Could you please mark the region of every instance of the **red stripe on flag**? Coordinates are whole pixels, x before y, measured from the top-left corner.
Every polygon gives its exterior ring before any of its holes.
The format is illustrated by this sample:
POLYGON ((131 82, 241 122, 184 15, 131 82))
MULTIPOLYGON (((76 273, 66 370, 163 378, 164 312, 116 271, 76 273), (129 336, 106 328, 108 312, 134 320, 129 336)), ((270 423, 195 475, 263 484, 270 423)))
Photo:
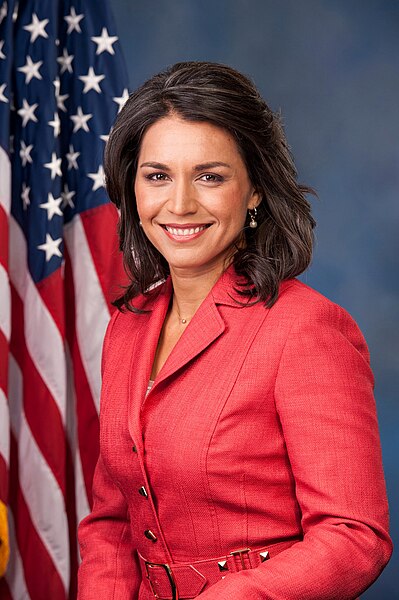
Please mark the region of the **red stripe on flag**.
POLYGON ((75 497, 76 499, 75 486, 75 478, 74 467, 70 450, 69 445, 67 446, 66 465, 66 476, 67 502, 66 507, 68 523, 69 539, 70 576, 69 600, 75 600, 77 595, 77 581, 78 561, 76 540, 77 522, 75 497))
MULTIPOLYGON (((3 390, 5 398, 7 398, 8 382, 8 349, 9 351, 8 343, 2 331, 0 329, 0 388, 3 390)), ((8 496, 8 468, 4 458, 0 452, 0 500, 7 504, 8 496)), ((0 430, 0 435, 6 435, 6 432, 0 430)), ((4 427, 4 423, 0 423, 0 428, 4 427)), ((3 597, 0 593, 0 598, 4 598, 3 597)))
POLYGON ((7 265, 8 263, 9 242, 8 225, 8 216, 0 204, 0 264, 7 265))
POLYGON ((11 435, 10 488, 10 502, 14 518, 17 543, 24 567, 24 576, 29 593, 32 599, 38 599, 65 600, 66 596, 64 587, 60 577, 45 547, 32 522, 28 508, 19 485, 18 472, 18 456, 17 443, 13 435, 11 435))
POLYGON ((65 433, 61 417, 57 406, 52 396, 38 372, 26 346, 24 334, 24 317, 23 304, 14 287, 11 285, 12 310, 12 333, 10 343, 10 350, 23 373, 25 382, 24 389, 24 409, 29 426, 36 441, 55 477, 65 497, 65 433))
POLYGON ((0 596, 1 600, 13 600, 8 584, 4 577, 0 579, 0 596))
POLYGON ((7 397, 7 393, 8 371, 8 342, 0 328, 0 387, 4 392, 7 397))
MULTIPOLYGON (((7 504, 8 494, 8 468, 6 463, 2 455, 0 453, 0 500, 5 504, 7 504)), ((0 598, 2 598, 1 594, 0 598)))
POLYGON ((38 284, 36 286, 44 302, 60 332, 61 336, 64 340, 65 336, 64 305, 63 288, 64 284, 61 273, 61 269, 58 269, 49 276, 38 284))
POLYGON ((69 255, 65 247, 65 281, 69 283, 65 287, 66 337, 73 365, 75 391, 76 395, 76 405, 78 440, 79 449, 86 492, 90 507, 92 507, 92 483, 95 466, 97 462, 99 451, 99 423, 97 411, 86 375, 85 369, 82 361, 77 336, 75 314, 75 294, 71 263, 69 255))
POLYGON ((118 250, 118 238, 117 231, 118 215, 117 210, 114 205, 109 202, 108 203, 82 213, 80 216, 90 249, 102 290, 108 304, 110 303, 123 293, 122 285, 127 285, 127 277, 123 267, 122 259, 122 255, 118 250))

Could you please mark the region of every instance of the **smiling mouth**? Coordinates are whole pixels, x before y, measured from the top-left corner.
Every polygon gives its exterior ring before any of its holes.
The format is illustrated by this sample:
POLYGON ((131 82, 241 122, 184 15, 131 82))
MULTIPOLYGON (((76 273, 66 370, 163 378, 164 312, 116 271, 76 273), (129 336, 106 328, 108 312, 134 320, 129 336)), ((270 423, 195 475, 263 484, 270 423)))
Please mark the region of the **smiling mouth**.
POLYGON ((201 232, 211 226, 211 224, 207 224, 194 227, 184 227, 180 228, 163 225, 162 226, 167 232, 175 236, 181 236, 183 237, 196 234, 201 232))

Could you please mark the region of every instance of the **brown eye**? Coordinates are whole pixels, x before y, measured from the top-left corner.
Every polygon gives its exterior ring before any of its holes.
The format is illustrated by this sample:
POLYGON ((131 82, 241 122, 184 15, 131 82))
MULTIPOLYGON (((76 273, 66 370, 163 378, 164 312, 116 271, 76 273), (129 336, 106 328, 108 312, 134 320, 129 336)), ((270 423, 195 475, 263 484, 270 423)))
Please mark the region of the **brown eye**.
POLYGON ((154 173, 153 173, 146 175, 146 179, 150 180, 151 181, 163 181, 167 179, 167 177, 164 173, 158 172, 154 173))
POLYGON ((203 175, 202 174, 201 179, 204 181, 213 183, 214 182, 219 182, 223 181, 223 177, 219 175, 208 173, 203 175))

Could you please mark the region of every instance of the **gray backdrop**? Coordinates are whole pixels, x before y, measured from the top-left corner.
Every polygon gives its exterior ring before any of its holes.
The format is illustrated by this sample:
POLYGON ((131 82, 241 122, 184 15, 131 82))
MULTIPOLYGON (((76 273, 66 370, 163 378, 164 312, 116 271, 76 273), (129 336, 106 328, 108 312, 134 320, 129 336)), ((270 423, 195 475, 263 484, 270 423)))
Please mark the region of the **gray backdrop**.
MULTIPOLYGON (((282 111, 286 131, 297 165, 301 181, 316 188, 320 199, 313 202, 317 223, 317 245, 313 264, 303 277, 306 282, 346 308, 357 320, 369 343, 376 380, 376 391, 384 460, 391 510, 392 533, 395 539, 399 533, 397 467, 399 448, 397 429, 398 407, 395 382, 398 371, 399 346, 396 333, 399 309, 398 248, 399 184, 399 0, 131 0, 112 0, 117 29, 128 67, 131 90, 167 65, 184 60, 210 60, 226 63, 251 76, 272 108, 282 111)), ((399 598, 399 563, 395 554, 385 572, 363 598, 380 600, 399 598)))

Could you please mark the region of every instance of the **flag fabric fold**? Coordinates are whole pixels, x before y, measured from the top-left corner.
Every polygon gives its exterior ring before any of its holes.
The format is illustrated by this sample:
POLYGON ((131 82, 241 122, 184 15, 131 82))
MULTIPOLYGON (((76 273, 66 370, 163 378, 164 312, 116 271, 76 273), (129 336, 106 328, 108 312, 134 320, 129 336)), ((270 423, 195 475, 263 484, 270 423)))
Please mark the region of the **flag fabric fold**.
POLYGON ((9 0, 0 2, 0 358, 0 502, 7 506, 8 526, 3 532, 0 507, 0 539, 10 543, 11 552, 5 576, 0 581, 0 599, 31 600, 75 598, 78 552, 75 526, 91 507, 91 484, 98 453, 98 419, 102 338, 111 313, 110 302, 125 279, 117 246, 117 213, 105 194, 102 160, 104 147, 111 125, 127 98, 127 76, 110 9, 104 0, 9 0))

